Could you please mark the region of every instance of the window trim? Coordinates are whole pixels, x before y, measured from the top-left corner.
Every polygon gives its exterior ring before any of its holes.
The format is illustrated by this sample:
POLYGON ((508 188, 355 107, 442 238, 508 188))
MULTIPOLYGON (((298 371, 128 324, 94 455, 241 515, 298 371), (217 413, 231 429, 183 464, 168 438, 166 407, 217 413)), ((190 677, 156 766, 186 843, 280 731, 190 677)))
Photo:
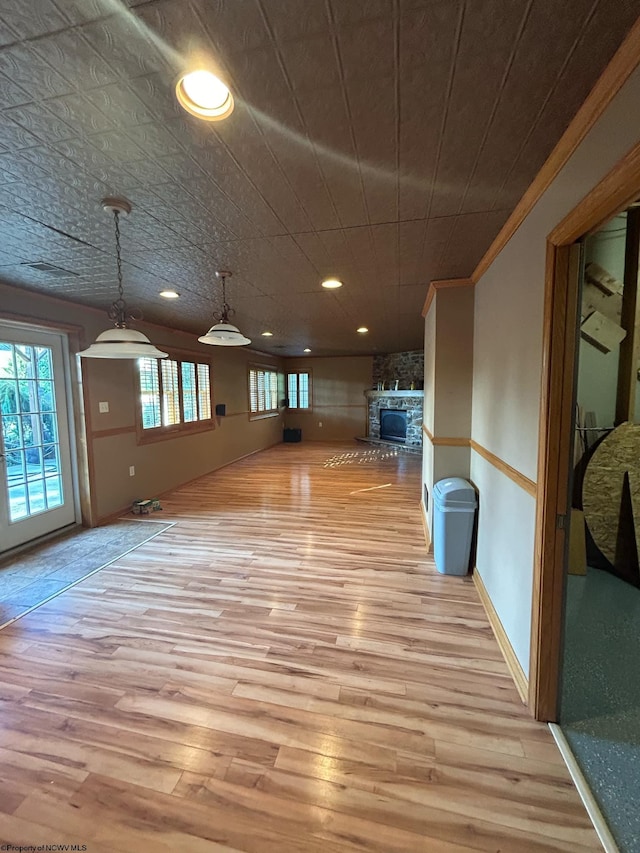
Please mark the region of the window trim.
MULTIPOLYGON (((144 428, 143 423, 143 415, 141 401, 140 371, 137 359, 135 363, 134 376, 134 383, 136 406, 136 428, 137 444, 142 445, 204 432, 214 429, 216 425, 214 413, 215 409, 213 390, 213 371, 211 359, 189 351, 169 350, 168 360, 178 362, 178 388, 181 417, 184 416, 184 404, 182 388, 182 370, 181 366, 184 362, 196 365, 196 409, 199 405, 198 386, 198 375, 197 364, 205 364, 209 370, 209 392, 210 418, 192 421, 181 421, 175 424, 144 428)), ((160 395, 160 409, 162 418, 162 369, 158 363, 158 379, 160 395)), ((158 358, 157 362, 164 361, 158 358)))
POLYGON ((257 363, 249 363, 247 366, 247 383, 248 405, 248 417, 250 421, 259 420, 279 416, 281 412, 277 394, 279 389, 276 389, 276 407, 268 410, 254 412, 251 407, 251 371, 261 371, 265 373, 275 373, 277 380, 281 372, 276 366, 257 363))
MULTIPOLYGON (((285 388, 287 400, 287 409, 291 411, 300 412, 311 412, 313 409, 313 382, 312 371, 309 369, 299 370, 287 370, 285 376, 285 388), (307 407, 291 406, 289 400, 289 376, 294 375, 299 376, 305 373, 308 377, 308 400, 309 404, 307 407)), ((299 395, 299 378, 298 380, 298 397, 299 395)))

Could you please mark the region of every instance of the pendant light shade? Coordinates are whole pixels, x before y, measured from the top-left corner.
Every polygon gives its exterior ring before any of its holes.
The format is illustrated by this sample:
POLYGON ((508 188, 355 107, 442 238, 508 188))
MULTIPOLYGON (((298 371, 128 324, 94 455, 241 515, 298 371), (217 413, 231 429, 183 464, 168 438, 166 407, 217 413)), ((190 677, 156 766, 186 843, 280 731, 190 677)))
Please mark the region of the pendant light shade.
POLYGON ((223 346, 243 346, 251 343, 251 340, 243 335, 238 328, 229 322, 229 315, 235 313, 230 308, 226 301, 226 278, 233 274, 228 271, 216 271, 216 277, 222 280, 223 296, 223 307, 222 312, 218 315, 214 313, 214 319, 219 320, 216 324, 212 326, 206 334, 198 338, 198 341, 205 344, 223 346))
POLYGON ((109 310, 109 316, 114 322, 115 328, 109 329, 99 334, 95 342, 85 350, 79 352, 80 356, 87 358, 124 359, 151 358, 163 358, 169 355, 155 347, 143 333, 128 327, 128 322, 132 317, 123 295, 119 218, 121 214, 129 215, 131 208, 130 203, 124 199, 107 198, 102 201, 103 210, 113 213, 115 228, 118 286, 118 297, 109 310))
POLYGON ((153 358, 163 358, 168 355, 155 347, 143 333, 126 327, 118 327, 113 329, 109 329, 98 335, 95 342, 79 354, 84 357, 120 359, 134 359, 146 357, 153 358))

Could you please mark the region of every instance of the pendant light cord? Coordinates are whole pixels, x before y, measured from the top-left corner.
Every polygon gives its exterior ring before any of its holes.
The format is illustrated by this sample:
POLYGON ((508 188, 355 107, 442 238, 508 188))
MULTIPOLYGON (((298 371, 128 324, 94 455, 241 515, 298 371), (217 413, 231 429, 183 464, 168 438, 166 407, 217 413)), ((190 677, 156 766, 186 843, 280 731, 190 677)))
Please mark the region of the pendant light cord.
POLYGON ((236 312, 227 304, 226 297, 226 275, 219 275, 222 283, 223 299, 222 311, 220 314, 214 313, 214 318, 220 322, 225 323, 229 323, 229 317, 236 312))
POLYGON ((113 212, 114 216, 116 251, 118 287, 118 298, 112 305, 110 314, 115 321, 116 327, 121 328, 127 326, 127 306, 124 298, 122 269, 119 220, 120 211, 115 208, 113 212))
POLYGON ((117 268, 118 286, 119 300, 117 301, 124 303, 123 290, 123 283, 121 253, 120 238, 119 215, 119 211, 114 210, 115 228, 116 251, 117 263, 117 268))
POLYGON ((117 267, 118 289, 118 298, 114 304, 117 315, 116 319, 118 328, 126 323, 126 305, 124 299, 121 253, 120 241, 119 210, 114 210, 115 234, 117 267))

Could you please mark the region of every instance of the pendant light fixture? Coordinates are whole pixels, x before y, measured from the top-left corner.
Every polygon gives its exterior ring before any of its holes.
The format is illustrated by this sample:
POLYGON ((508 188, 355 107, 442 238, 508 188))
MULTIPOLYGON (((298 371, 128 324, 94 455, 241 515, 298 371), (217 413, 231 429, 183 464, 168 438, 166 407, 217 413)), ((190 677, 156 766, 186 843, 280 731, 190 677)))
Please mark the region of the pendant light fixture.
POLYGON ((251 340, 243 335, 236 326, 232 325, 229 321, 229 316, 235 313, 228 305, 226 299, 226 278, 233 274, 228 271, 216 271, 215 276, 222 281, 222 294, 223 304, 221 313, 212 315, 218 322, 210 328, 206 334, 198 338, 199 342, 212 345, 227 346, 240 346, 250 344, 251 340))
POLYGON ((115 233, 118 287, 118 297, 111 305, 108 315, 114 322, 115 328, 101 333, 93 344, 78 354, 84 358, 124 359, 151 358, 165 358, 168 354, 157 349, 144 334, 128 327, 128 321, 134 318, 125 302, 123 289, 119 218, 121 214, 128 215, 133 207, 126 199, 109 197, 102 200, 102 206, 105 211, 113 214, 115 226, 115 233))

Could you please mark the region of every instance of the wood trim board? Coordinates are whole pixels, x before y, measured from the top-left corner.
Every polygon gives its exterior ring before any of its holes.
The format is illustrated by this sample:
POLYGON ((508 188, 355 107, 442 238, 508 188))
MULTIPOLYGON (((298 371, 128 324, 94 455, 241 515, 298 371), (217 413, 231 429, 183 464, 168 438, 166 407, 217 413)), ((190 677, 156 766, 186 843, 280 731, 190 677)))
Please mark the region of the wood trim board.
POLYGON ((472 578, 494 634, 522 701, 526 706, 529 689, 528 680, 510 642, 480 575, 476 567, 473 570, 472 578))
POLYGON ((421 517, 422 521, 425 540, 427 551, 431 551, 432 547, 432 541, 428 522, 428 518, 426 509, 423 500, 420 501, 421 517))
POLYGON ((533 497, 537 498, 537 484, 494 454, 472 439, 452 437, 434 437, 424 423, 421 430, 433 446, 449 446, 470 447, 487 461, 533 497))
POLYGON ((474 282, 471 278, 461 278, 457 279, 434 280, 430 284, 422 311, 422 316, 426 317, 436 293, 437 289, 441 289, 457 287, 466 287, 473 286, 474 282))
MULTIPOLYGON (((573 383, 577 329, 578 282, 570 272, 572 244, 581 236, 591 232, 640 197, 640 145, 636 145, 582 200, 548 236, 545 276, 543 367, 540 420, 538 483, 540 489, 537 509, 532 614, 529 704, 536 719, 551 721, 557 720, 562 621, 565 531, 557 527, 557 516, 566 512, 568 476, 571 463, 570 438, 573 413, 573 383)), ((640 42, 636 59, 640 61, 640 42)))
POLYGON ((574 409, 574 373, 578 328, 579 267, 580 251, 579 246, 555 247, 549 245, 547 253, 546 270, 544 351, 549 354, 541 392, 541 426, 539 439, 538 476, 540 495, 536 510, 530 665, 530 690, 529 703, 537 719, 556 720, 564 590, 566 531, 557 524, 557 516, 567 514, 569 509, 569 487, 574 409))
MULTIPOLYGON (((482 277, 565 165, 640 62, 640 22, 639 18, 580 108, 532 183, 528 188, 472 274, 471 279, 475 284, 482 277)), ((586 232, 587 228, 580 231, 573 239, 586 232)), ((596 196, 592 202, 595 206, 597 202, 596 196)))
POLYGON ((93 439, 109 437, 131 433, 136 434, 137 430, 135 425, 131 425, 133 426, 117 427, 99 430, 95 430, 90 434, 93 439))
POLYGON ((470 447, 470 439, 457 437, 434 437, 432 443, 436 446, 463 447, 470 447))
POLYGON ((432 445, 437 446, 449 446, 468 447, 470 444, 470 439, 463 437, 448 437, 434 436, 426 426, 425 424, 422 424, 422 431, 432 445))
POLYGON ((432 445, 437 446, 447 446, 468 447, 470 444, 470 439, 463 437, 437 437, 432 434, 425 424, 422 424, 422 431, 432 445))
POLYGON ((555 245, 565 245, 573 242, 585 235, 595 232, 611 218, 625 209, 638 199, 637 187, 640 186, 640 143, 637 143, 619 162, 593 189, 577 207, 570 211, 548 236, 549 242, 555 245))
POLYGON ((472 450, 476 452, 492 465, 533 497, 537 497, 537 487, 536 483, 475 441, 472 438, 469 443, 472 450))

